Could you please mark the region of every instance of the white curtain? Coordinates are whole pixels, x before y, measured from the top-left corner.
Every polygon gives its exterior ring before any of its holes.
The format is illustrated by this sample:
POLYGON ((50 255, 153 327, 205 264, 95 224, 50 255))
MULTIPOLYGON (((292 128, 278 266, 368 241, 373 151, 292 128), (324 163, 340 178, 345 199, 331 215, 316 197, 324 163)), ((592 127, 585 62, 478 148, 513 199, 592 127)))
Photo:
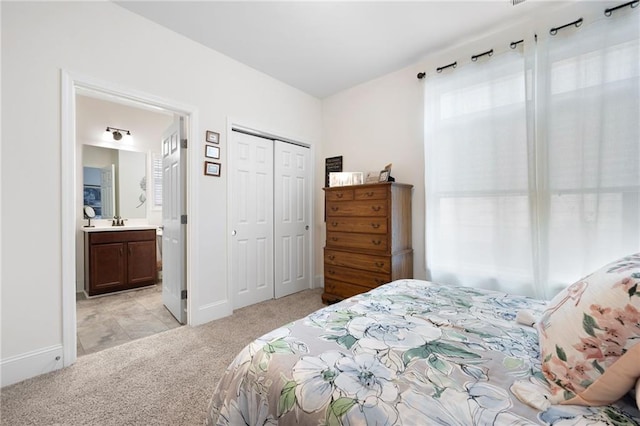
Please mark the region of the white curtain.
POLYGON ((428 79, 425 85, 425 179, 427 211, 427 263, 429 278, 433 281, 475 286, 549 299, 560 289, 607 262, 640 249, 640 142, 638 13, 632 11, 571 30, 560 30, 558 35, 524 40, 524 52, 511 50, 451 69, 428 79))
POLYGON ((540 279, 548 286, 545 296, 552 296, 560 289, 602 265, 617 258, 640 250, 640 23, 638 10, 627 9, 576 30, 561 31, 555 36, 540 37, 538 45, 538 91, 540 100, 536 110, 539 184, 541 235, 540 279))

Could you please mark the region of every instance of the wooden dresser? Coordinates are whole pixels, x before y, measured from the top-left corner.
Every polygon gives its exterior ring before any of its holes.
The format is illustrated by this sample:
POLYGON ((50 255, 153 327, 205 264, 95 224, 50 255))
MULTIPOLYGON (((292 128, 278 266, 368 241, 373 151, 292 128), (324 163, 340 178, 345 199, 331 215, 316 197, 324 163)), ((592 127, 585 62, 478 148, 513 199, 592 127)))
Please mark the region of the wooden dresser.
POLYGON ((377 183, 372 184, 325 188, 326 234, 326 243, 324 251, 324 292, 321 299, 326 303, 332 303, 369 290, 394 280, 413 277, 413 260, 411 218, 411 197, 412 185, 396 183, 377 183))

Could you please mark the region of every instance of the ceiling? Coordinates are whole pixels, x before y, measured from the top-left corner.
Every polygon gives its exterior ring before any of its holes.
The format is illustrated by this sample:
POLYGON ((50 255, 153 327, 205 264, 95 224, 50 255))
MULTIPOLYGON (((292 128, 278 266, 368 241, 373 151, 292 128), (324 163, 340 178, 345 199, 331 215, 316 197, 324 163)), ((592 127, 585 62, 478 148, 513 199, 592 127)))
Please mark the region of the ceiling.
POLYGON ((341 1, 163 1, 115 1, 121 6, 129 10, 292 86, 321 99, 356 85, 416 63, 429 54, 469 39, 471 35, 487 33, 497 26, 504 26, 506 22, 514 22, 545 6, 544 1, 532 0, 513 6, 510 0, 488 1, 341 1))

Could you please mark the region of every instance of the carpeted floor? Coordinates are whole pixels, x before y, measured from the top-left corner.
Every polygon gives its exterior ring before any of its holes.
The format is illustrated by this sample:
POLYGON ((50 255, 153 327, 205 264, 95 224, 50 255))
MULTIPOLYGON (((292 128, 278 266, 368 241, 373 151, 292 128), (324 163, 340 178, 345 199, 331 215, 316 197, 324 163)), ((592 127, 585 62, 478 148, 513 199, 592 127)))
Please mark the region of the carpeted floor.
POLYGON ((198 327, 181 327, 82 357, 71 367, 27 380, 0 390, 1 401, 0 424, 8 425, 203 425, 209 399, 220 377, 235 355, 249 342, 273 329, 304 316, 322 307, 320 289, 312 289, 276 300, 264 302, 235 311, 233 315, 198 327))

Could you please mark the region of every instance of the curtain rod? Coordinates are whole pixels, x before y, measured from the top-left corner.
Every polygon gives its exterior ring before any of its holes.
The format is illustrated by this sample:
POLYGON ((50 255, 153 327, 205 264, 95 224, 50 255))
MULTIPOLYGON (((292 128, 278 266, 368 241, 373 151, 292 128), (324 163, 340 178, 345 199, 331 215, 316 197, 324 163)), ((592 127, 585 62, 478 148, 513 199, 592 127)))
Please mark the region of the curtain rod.
MULTIPOLYGON (((479 58, 486 55, 491 56, 493 55, 494 51, 492 48, 491 50, 472 56, 471 60, 475 62, 479 58)), ((456 62, 440 67, 436 69, 437 73, 441 73, 445 69, 452 67, 453 68, 457 68, 457 62, 456 62)), ((524 42, 523 38, 522 40, 516 41, 510 43, 510 49, 516 49, 517 45, 524 42)), ((426 72, 419 72, 417 75, 417 79, 424 79, 426 76, 426 72)), ((633 0, 636 1, 640 1, 640 0, 633 0)))
POLYGON ((636 7, 640 4, 640 0, 633 0, 626 3, 610 8, 605 9, 604 14, 605 16, 610 17, 614 11, 615 11, 622 8, 627 7, 635 8, 636 7))
POLYGON ((583 18, 582 17, 574 21, 558 27, 554 27, 549 30, 550 35, 555 36, 559 30, 566 28, 573 25, 577 28, 581 26, 583 22, 583 18))
POLYGON ((474 62, 476 62, 478 58, 482 57, 487 55, 491 57, 492 56, 494 52, 492 48, 491 50, 475 55, 473 55, 471 56, 471 60, 474 62))
MULTIPOLYGON (((610 17, 614 11, 627 7, 635 8, 640 4, 640 0, 632 0, 628 2, 611 8, 604 9, 604 16, 610 17)), ((583 22, 583 18, 582 17, 574 21, 558 27, 552 27, 549 32, 554 37, 557 33, 560 30, 573 25, 577 28, 581 26, 583 22)), ((493 52, 493 48, 491 50, 471 57, 472 61, 476 61, 480 57, 486 55, 492 56, 493 52)), ((435 69, 439 74, 443 70, 450 67, 456 68, 457 62, 435 69)), ((523 40, 510 42, 510 48, 515 49, 519 43, 525 42, 523 40)), ((427 76, 425 72, 420 72, 416 75, 418 79, 423 79, 427 76)))

